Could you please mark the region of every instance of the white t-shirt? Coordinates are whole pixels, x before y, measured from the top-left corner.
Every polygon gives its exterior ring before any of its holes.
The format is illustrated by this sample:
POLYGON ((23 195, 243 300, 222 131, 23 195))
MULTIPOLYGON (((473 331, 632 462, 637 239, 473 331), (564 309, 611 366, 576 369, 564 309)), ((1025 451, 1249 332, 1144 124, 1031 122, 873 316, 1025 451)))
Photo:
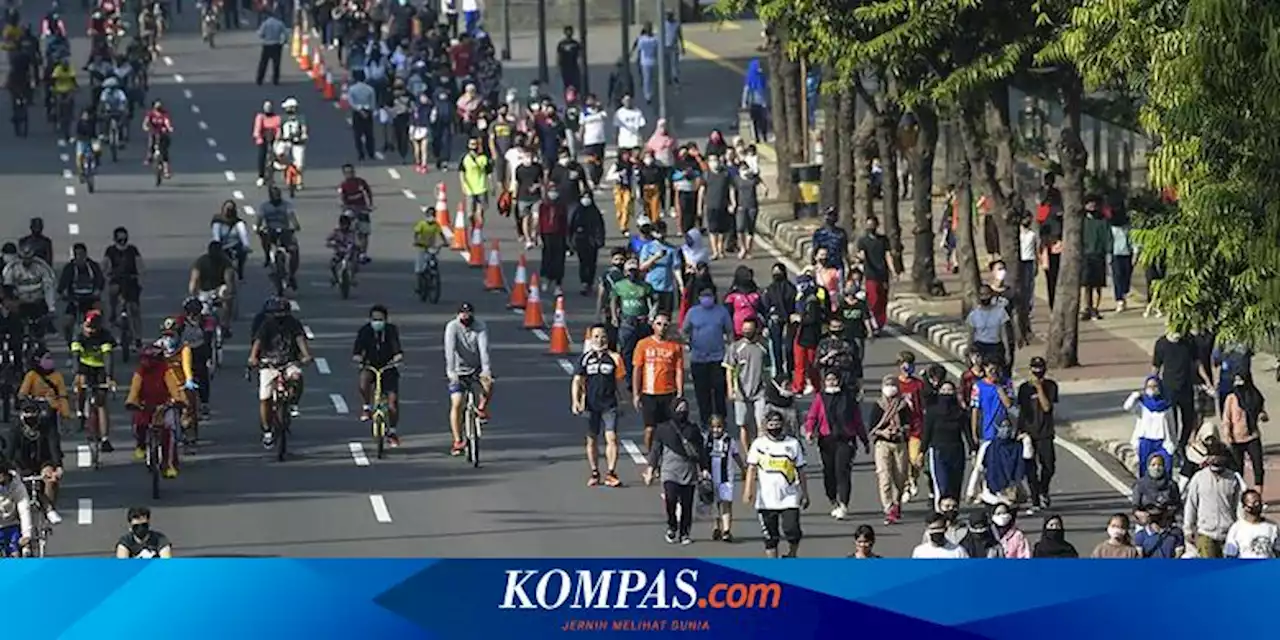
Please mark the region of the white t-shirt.
POLYGON ((1019 253, 1020 261, 1025 262, 1033 262, 1037 259, 1037 255, 1040 243, 1038 234, 1033 230, 1025 228, 1020 228, 1019 233, 1019 253))
POLYGON ((802 447, 798 440, 789 436, 777 441, 767 436, 759 436, 752 442, 745 464, 756 467, 758 487, 756 494, 755 507, 761 510, 799 509, 801 505, 800 475, 803 471, 806 463, 802 447))
POLYGON ((617 110, 614 115, 614 123, 618 130, 617 139, 617 146, 622 149, 638 148, 642 146, 641 132, 646 124, 645 116, 637 109, 624 107, 617 110))
POLYGON ((481 5, 480 0, 462 0, 461 5, 463 12, 481 11, 481 5))
POLYGON ((1229 557, 1238 557, 1242 559, 1252 559, 1275 558, 1280 556, 1280 528, 1274 523, 1266 519, 1253 523, 1243 520, 1237 520, 1229 529, 1224 546, 1224 554, 1229 557))
POLYGON ((949 541, 944 546, 940 547, 936 546, 931 543, 923 543, 915 547, 911 557, 914 559, 965 559, 969 558, 967 551, 962 547, 949 541))
POLYGON ((588 109, 581 115, 580 122, 582 129, 583 144, 588 146, 606 144, 607 128, 607 116, 604 110, 598 109, 588 109))
POLYGON ((513 147, 505 151, 504 158, 509 168, 508 174, 506 177, 507 184, 514 185, 515 179, 515 170, 521 165, 522 159, 528 155, 522 148, 517 147, 513 147))
POLYGON ((999 301, 994 300, 988 308, 978 307, 971 310, 966 322, 973 331, 973 341, 988 344, 999 344, 1001 340, 1001 331, 1010 318, 1004 307, 999 301))

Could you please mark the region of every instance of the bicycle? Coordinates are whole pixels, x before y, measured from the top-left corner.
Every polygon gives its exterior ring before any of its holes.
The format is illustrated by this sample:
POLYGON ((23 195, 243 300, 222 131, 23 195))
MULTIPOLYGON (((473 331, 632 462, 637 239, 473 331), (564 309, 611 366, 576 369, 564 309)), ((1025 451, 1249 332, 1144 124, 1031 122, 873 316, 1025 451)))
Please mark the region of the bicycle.
MULTIPOLYGON (((176 467, 179 461, 178 448, 172 445, 178 436, 175 429, 170 427, 168 419, 172 419, 175 426, 180 424, 181 416, 181 404, 170 401, 152 410, 144 433, 145 445, 145 454, 144 463, 151 478, 152 500, 160 499, 160 486, 163 470, 162 465, 165 458, 164 451, 167 430, 172 465, 176 467)), ((140 407, 130 407, 137 411, 145 413, 140 407)))
POLYGON ((95 140, 91 142, 89 152, 84 154, 81 159, 81 175, 89 193, 94 193, 96 189, 96 175, 98 168, 98 159, 100 151, 99 141, 95 140))
POLYGON ((69 139, 71 136, 71 125, 73 117, 74 103, 74 96, 70 93, 57 94, 54 104, 55 108, 55 131, 64 139, 69 139))
POLYGON ((12 102, 12 120, 15 136, 23 138, 27 138, 29 131, 29 101, 26 96, 14 94, 12 102))
POLYGON ((427 250, 426 263, 424 269, 417 276, 417 294, 422 301, 434 304, 439 302, 441 291, 441 284, 438 258, 439 248, 432 248, 427 250))
POLYGON ((98 409, 103 406, 104 400, 100 399, 100 392, 111 392, 115 390, 112 384, 105 382, 92 385, 88 385, 79 390, 78 408, 80 428, 84 433, 90 456, 90 465, 92 469, 97 470, 101 468, 101 444, 102 438, 99 421, 99 414, 98 409))
POLYGON ((366 364, 362 365, 362 369, 370 371, 373 376, 373 406, 371 414, 372 433, 376 449, 376 455, 379 460, 385 458, 386 438, 390 422, 390 407, 389 400, 383 392, 382 381, 384 373, 398 367, 400 363, 394 363, 380 368, 373 367, 366 364))
POLYGON ((44 478, 41 474, 20 477, 29 495, 32 523, 32 535, 27 547, 23 552, 23 557, 44 558, 47 554, 47 546, 53 530, 45 516, 44 478))
POLYGON ((135 338, 133 334, 132 322, 128 308, 128 304, 121 295, 117 294, 116 301, 118 312, 116 320, 122 361, 128 363, 130 360, 135 338))
POLYGON ((353 245, 345 248, 340 257, 338 263, 335 267, 335 276, 341 298, 345 300, 349 298, 351 289, 353 285, 358 262, 355 258, 356 249, 353 245))
MULTIPOLYGON (((290 409, 290 405, 295 396, 293 387, 286 373, 292 364, 286 363, 276 367, 278 374, 272 386, 268 409, 268 427, 273 436, 277 461, 284 462, 287 457, 287 442, 290 431, 292 417, 290 409)), ((245 378, 250 380, 251 367, 246 367, 245 378)), ((268 367, 259 366, 259 375, 261 375, 261 370, 268 367)))
POLYGON ((108 130, 106 136, 111 155, 112 162, 118 162, 118 155, 122 140, 121 133, 121 116, 114 114, 108 115, 108 130))
POLYGON ((480 441, 482 437, 483 423, 480 416, 475 388, 476 376, 472 375, 462 379, 463 393, 463 434, 466 447, 466 458, 474 468, 479 468, 481 463, 480 452, 480 441))
POLYGON ((162 184, 165 174, 165 164, 163 161, 163 154, 161 146, 161 137, 157 135, 153 137, 150 154, 155 173, 155 186, 158 187, 162 184))
POLYGON ((290 254, 283 241, 289 239, 287 233, 277 233, 272 243, 272 247, 269 254, 269 278, 276 296, 283 297, 289 281, 289 272, 290 254))

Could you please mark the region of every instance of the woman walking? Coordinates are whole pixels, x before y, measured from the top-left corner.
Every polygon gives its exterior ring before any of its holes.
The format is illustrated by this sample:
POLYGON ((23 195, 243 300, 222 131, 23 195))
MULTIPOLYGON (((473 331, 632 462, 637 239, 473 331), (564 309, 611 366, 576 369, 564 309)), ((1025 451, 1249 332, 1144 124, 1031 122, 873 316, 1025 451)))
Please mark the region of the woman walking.
POLYGON ((851 491, 852 467, 856 450, 856 441, 861 442, 864 453, 870 454, 870 443, 862 422, 861 413, 854 391, 842 388, 840 375, 835 370, 825 374, 823 389, 818 399, 810 407, 804 426, 805 439, 812 444, 816 439, 821 456, 825 493, 832 506, 831 517, 842 521, 847 515, 851 491))
POLYGON ((710 459, 700 429, 688 420, 689 408, 687 401, 680 399, 673 406, 673 420, 657 426, 648 458, 649 467, 644 474, 645 485, 651 484, 657 478, 661 480, 667 519, 665 538, 667 543, 689 545, 692 541, 690 534, 694 512, 693 505, 696 486, 700 478, 709 477, 710 459))
POLYGON ((1252 471, 1253 489, 1261 493, 1263 489, 1264 474, 1263 451, 1258 425, 1269 421, 1269 417, 1265 409, 1265 401, 1261 393, 1254 384, 1251 373, 1234 373, 1232 380, 1232 388, 1225 399, 1222 414, 1221 439, 1230 446, 1236 467, 1244 475, 1244 460, 1248 458, 1252 471))
POLYGON ((906 441, 911 418, 911 409, 900 395, 897 376, 890 375, 883 378, 881 396, 871 410, 869 423, 873 425, 871 435, 875 442, 874 460, 878 491, 884 511, 886 525, 894 524, 901 518, 901 503, 906 488, 908 476, 907 446, 906 441))
POLYGON ((1165 397, 1161 380, 1156 376, 1150 376, 1145 380, 1143 392, 1132 392, 1123 405, 1125 412, 1136 412, 1137 416, 1130 443, 1138 455, 1138 466, 1140 477, 1146 473, 1148 460, 1153 454, 1165 458, 1166 468, 1172 468, 1171 457, 1176 445, 1176 440, 1173 435, 1173 406, 1171 401, 1165 397))
POLYGON ((965 463, 969 452, 976 451, 967 403, 962 405, 957 397, 955 383, 945 379, 937 388, 934 402, 926 408, 923 432, 920 447, 925 453, 936 509, 940 509, 940 503, 944 497, 961 498, 963 489, 965 463))

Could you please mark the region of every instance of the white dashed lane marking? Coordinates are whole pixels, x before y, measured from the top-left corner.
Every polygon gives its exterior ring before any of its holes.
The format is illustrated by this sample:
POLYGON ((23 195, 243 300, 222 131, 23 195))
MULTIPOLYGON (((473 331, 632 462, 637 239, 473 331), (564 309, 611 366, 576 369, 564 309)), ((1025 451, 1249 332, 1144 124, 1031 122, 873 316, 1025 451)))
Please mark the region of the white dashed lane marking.
POLYGON ((232 192, 233 198, 239 200, 243 200, 245 197, 243 192, 239 190, 235 190, 232 192))
POLYGON ((364 451, 362 442, 349 442, 349 449, 354 461, 357 466, 364 467, 369 466, 369 460, 364 451))
POLYGON ((394 180, 398 180, 402 178, 399 173, 396 169, 392 168, 387 169, 389 176, 394 180))
POLYGON ((215 157, 219 163, 224 163, 226 162, 226 156, 219 152, 215 154, 215 157))
POLYGON ((77 466, 80 468, 87 468, 91 466, 91 454, 89 446, 86 444, 77 445, 77 466))
POLYGON ((71 197, 75 196, 75 187, 69 185, 64 188, 65 195, 71 197))
POLYGON ((91 525, 93 522, 93 504, 91 499, 87 498, 81 498, 78 500, 77 517, 77 525, 91 525))
POLYGON ((164 56, 163 61, 166 66, 173 66, 174 63, 172 58, 169 56, 164 56))
POLYGON ((184 83, 185 82, 185 78, 180 74, 175 74, 174 78, 176 82, 180 83, 184 83))
POLYGON ((225 179, 229 182, 235 182, 236 178, 235 173, 229 170, 224 172, 225 179))
POLYGON ((647 462, 641 450, 633 440, 627 439, 622 439, 621 443, 624 449, 635 464, 642 466, 647 466, 647 462))
POLYGON ((73 214, 78 213, 78 205, 75 203, 67 203, 66 208, 68 213, 72 213, 73 214))
POLYGON ((75 177, 71 169, 64 168, 62 171, 62 175, 64 179, 71 180, 75 178, 75 177))
POLYGON ((209 128, 208 127, 207 123, 203 121, 199 121, 198 124, 198 128, 201 130, 206 130, 209 128))
POLYGON ((75 223, 68 223, 68 231, 69 235, 79 235, 80 231, 80 226, 75 223))
POLYGON ((391 523, 392 519, 384 498, 381 494, 370 495, 370 502, 373 509, 376 520, 380 523, 391 523))
POLYGON ((349 409, 343 397, 340 394, 334 393, 329 396, 336 413, 341 414, 349 414, 349 409))
POLYGON ((206 142, 210 148, 216 148, 217 146, 217 141, 212 138, 206 138, 206 142))
POLYGON ((186 99, 192 99, 193 95, 192 91, 189 89, 183 89, 183 94, 186 99))
POLYGON ((331 373, 330 367, 326 359, 322 357, 315 358, 315 363, 318 371, 322 374, 327 375, 331 373))

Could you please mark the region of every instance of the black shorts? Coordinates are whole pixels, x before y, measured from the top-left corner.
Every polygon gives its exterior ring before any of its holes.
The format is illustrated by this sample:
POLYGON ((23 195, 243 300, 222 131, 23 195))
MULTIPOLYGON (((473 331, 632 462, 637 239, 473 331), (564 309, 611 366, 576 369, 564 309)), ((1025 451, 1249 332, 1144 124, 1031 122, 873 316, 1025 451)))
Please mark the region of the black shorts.
POLYGON ((1084 255, 1083 262, 1081 280, 1082 286, 1088 288, 1102 288, 1106 286, 1106 269, 1107 265, 1105 256, 1089 255, 1084 255))
POLYGON ((96 308, 98 300, 97 296, 75 296, 65 305, 65 314, 69 316, 78 317, 85 314, 92 309, 96 308))
MULTIPOLYGON (((398 368, 392 368, 382 372, 382 390, 383 394, 387 395, 399 392, 400 372, 398 368)), ((370 384, 370 390, 372 393, 374 381, 373 372, 368 372, 370 384)))
POLYGON ((119 276, 111 279, 110 286, 118 289, 118 294, 127 304, 139 304, 142 287, 141 289, 140 280, 135 276, 119 276))
POLYGON ((675 398, 675 393, 670 394, 652 395, 642 394, 640 400, 643 423, 646 427, 653 427, 665 422, 670 421, 673 417, 672 405, 675 398))
POLYGON ((81 362, 77 362, 77 375, 83 376, 83 384, 86 389, 92 390, 106 379, 106 372, 105 367, 98 367, 87 365, 81 362))
POLYGON ((800 510, 796 508, 774 510, 760 509, 757 512, 766 549, 771 550, 778 548, 780 540, 784 539, 790 544, 798 544, 802 538, 802 533, 800 525, 800 510))
POLYGON ((49 314, 49 308, 43 299, 35 302, 25 302, 19 303, 18 308, 19 316, 26 320, 32 320, 42 318, 49 314))
POLYGON ((706 212, 708 231, 714 234, 723 234, 728 233, 733 230, 733 221, 732 217, 727 209, 719 208, 709 208, 706 212))
POLYGON ((587 410, 584 415, 586 416, 588 422, 587 429, 587 436, 593 438, 598 437, 602 429, 608 433, 616 433, 618 418, 618 412, 617 407, 600 411, 592 410, 587 410))

